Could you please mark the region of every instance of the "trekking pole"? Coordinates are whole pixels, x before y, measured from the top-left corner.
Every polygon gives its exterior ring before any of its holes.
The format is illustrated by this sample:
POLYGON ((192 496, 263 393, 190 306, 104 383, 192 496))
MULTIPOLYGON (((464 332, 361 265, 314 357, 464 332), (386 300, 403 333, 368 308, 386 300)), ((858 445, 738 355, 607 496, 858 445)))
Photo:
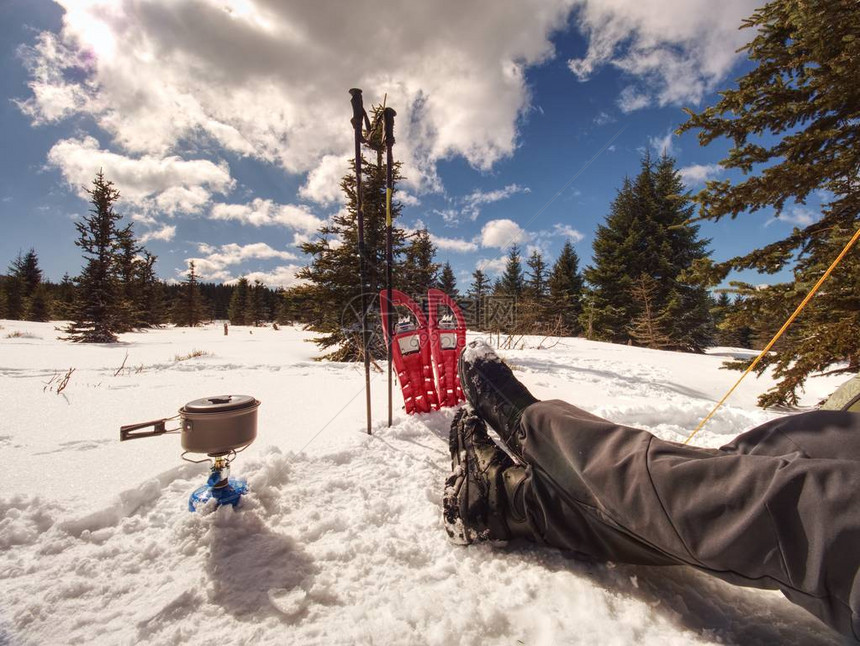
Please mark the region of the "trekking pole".
POLYGON ((366 256, 364 234, 364 217, 362 199, 362 179, 361 174, 362 166, 361 145, 363 141, 362 130, 363 122, 369 122, 363 106, 361 89, 354 88, 349 90, 353 112, 353 117, 351 121, 355 135, 355 157, 356 191, 359 267, 360 287, 361 329, 365 375, 366 409, 366 426, 367 434, 371 435, 371 401, 370 378, 370 361, 368 332, 366 322, 366 256))
POLYGON ((388 341, 387 346, 388 376, 388 427, 392 426, 393 395, 392 352, 392 326, 393 316, 392 293, 393 241, 392 227, 393 159, 392 148, 395 142, 394 133, 394 118, 396 114, 394 109, 386 107, 383 111, 384 131, 384 141, 387 155, 386 160, 386 285, 387 301, 386 305, 387 321, 386 337, 388 341))

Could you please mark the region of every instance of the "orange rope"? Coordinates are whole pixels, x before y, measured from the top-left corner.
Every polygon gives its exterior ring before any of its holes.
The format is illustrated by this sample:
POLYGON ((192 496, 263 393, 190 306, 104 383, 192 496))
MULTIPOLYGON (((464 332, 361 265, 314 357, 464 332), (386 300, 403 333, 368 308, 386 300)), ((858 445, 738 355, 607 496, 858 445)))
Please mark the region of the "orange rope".
POLYGON ((781 328, 726 394, 700 423, 684 442, 685 446, 691 440, 712 417, 720 407, 729 397, 743 380, 756 366, 793 322, 839 263, 845 256, 860 236, 860 227, 841 252, 781 328))

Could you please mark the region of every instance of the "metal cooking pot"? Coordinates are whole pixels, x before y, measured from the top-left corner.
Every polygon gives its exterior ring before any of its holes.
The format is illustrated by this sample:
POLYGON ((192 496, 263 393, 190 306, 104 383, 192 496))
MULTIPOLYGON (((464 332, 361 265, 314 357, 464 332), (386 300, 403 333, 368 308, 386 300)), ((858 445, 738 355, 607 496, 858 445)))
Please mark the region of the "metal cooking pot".
POLYGON ((253 397, 245 395, 225 395, 195 399, 179 409, 180 427, 176 429, 166 429, 166 422, 174 417, 121 427, 120 440, 122 441, 180 431, 181 435, 181 446, 187 452, 202 453, 214 456, 221 455, 244 448, 255 440, 257 429, 257 411, 261 402, 253 397), (153 430, 145 432, 133 432, 153 426, 153 430))
POLYGON ((183 449, 190 452, 211 454, 224 453, 247 446, 256 438, 257 426, 257 410, 261 403, 249 395, 227 395, 193 400, 179 410, 181 421, 181 444, 183 449))

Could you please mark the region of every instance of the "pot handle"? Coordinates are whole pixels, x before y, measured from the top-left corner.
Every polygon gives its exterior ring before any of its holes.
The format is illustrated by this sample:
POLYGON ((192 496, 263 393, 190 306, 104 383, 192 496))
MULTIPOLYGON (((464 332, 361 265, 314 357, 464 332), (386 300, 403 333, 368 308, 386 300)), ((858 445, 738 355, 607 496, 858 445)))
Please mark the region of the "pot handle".
POLYGON ((141 423, 125 425, 120 428, 120 441, 123 441, 159 435, 169 432, 165 426, 168 418, 141 423), (132 432, 149 427, 153 427, 152 431, 135 433, 132 432))

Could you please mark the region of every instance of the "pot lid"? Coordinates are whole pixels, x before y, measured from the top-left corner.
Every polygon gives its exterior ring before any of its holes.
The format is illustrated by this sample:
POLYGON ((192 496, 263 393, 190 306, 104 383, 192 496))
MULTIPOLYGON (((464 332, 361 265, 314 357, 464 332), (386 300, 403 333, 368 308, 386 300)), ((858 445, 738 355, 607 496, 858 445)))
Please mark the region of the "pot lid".
POLYGON ((218 413, 253 407, 256 402, 255 397, 244 395, 219 395, 197 399, 187 403, 183 408, 183 412, 202 413, 218 413))

